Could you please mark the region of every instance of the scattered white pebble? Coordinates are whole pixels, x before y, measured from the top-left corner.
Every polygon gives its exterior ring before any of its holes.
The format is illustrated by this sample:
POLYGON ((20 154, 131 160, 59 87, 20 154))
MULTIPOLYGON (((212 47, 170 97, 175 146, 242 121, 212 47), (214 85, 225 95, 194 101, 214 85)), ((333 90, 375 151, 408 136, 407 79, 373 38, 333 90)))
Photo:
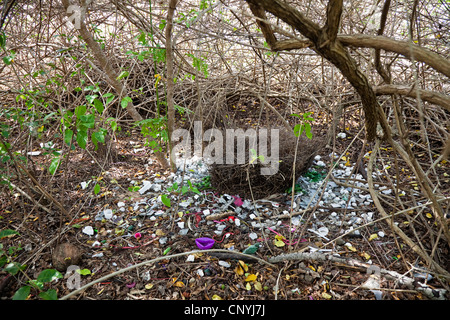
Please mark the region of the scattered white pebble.
POLYGON ((345 139, 346 137, 346 133, 342 132, 340 133, 338 133, 337 136, 338 138, 345 139))
POLYGON ((381 238, 385 236, 385 233, 383 231, 379 231, 378 234, 379 237, 381 238))

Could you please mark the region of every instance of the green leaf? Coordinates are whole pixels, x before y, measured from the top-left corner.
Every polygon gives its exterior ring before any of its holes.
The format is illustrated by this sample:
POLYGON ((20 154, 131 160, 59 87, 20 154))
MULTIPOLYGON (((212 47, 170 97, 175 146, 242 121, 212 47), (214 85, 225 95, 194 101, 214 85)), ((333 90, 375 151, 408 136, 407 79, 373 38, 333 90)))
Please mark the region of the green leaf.
POLYGON ((26 300, 30 292, 30 286, 24 286, 20 288, 19 288, 14 295, 13 294, 12 300, 26 300))
POLYGON ((117 129, 117 123, 114 118, 109 118, 108 121, 109 119, 111 128, 113 131, 114 133, 117 129))
POLYGON ((13 54, 3 57, 3 61, 6 65, 10 65, 13 61, 15 56, 15 54, 13 54))
POLYGON ((171 203, 170 199, 167 195, 163 194, 161 196, 161 200, 165 206, 170 208, 171 207, 171 203))
POLYGON ((94 188, 94 194, 97 195, 100 191, 100 185, 98 184, 96 184, 94 188))
POLYGON ((99 95, 86 95, 86 99, 89 103, 93 103, 94 101, 98 96, 99 95))
POLYGON ((80 275, 87 276, 85 275, 90 275, 91 273, 92 272, 88 269, 78 269, 76 270, 80 275))
POLYGON ((311 125, 308 123, 306 123, 305 126, 305 135, 310 139, 312 139, 311 125))
POLYGON ((121 101, 121 104, 122 108, 125 108, 129 105, 127 104, 132 102, 132 99, 129 97, 128 96, 124 97, 121 101))
POLYGON ((113 101, 115 97, 112 93, 107 93, 102 96, 107 99, 106 101, 106 105, 107 105, 113 101))
POLYGON ((86 147, 88 138, 87 133, 85 130, 80 130, 77 132, 77 136, 76 139, 79 146, 83 149, 87 148, 86 147))
POLYGON ((103 130, 99 130, 99 131, 93 133, 91 137, 92 140, 97 150, 98 144, 98 142, 103 143, 105 142, 105 135, 103 130))
POLYGON ((60 162, 60 156, 53 158, 50 165, 48 169, 50 173, 50 174, 54 175, 59 166, 60 162))
POLYGON ((102 102, 96 98, 93 102, 94 106, 99 114, 102 114, 104 110, 104 106, 102 102))
POLYGON ((55 289, 50 289, 48 291, 40 292, 38 296, 45 300, 57 300, 57 293, 55 289))
POLYGON ((304 127, 300 124, 296 124, 298 125, 295 125, 294 130, 294 135, 297 137, 299 137, 301 133, 302 127, 304 127))
POLYGON ((51 282, 52 281, 59 278, 63 278, 62 274, 58 271, 55 269, 45 269, 39 274, 36 280, 43 283, 51 282))
POLYGON ((64 132, 64 139, 65 143, 69 145, 71 143, 73 135, 73 130, 69 129, 66 129, 64 132))
POLYGON ((1 32, 0 37, 0 47, 4 48, 6 43, 6 37, 3 32, 2 34, 1 32))
POLYGON ((128 76, 129 74, 129 72, 127 71, 122 71, 119 76, 118 76, 116 80, 120 80, 128 76))
POLYGON ((82 115, 79 117, 80 123, 79 121, 79 126, 83 126, 87 128, 91 128, 91 129, 95 127, 95 115, 93 114, 89 114, 87 115, 82 115))
POLYGON ((80 116, 85 114, 87 109, 85 105, 81 105, 75 108, 75 115, 79 118, 80 116))
POLYGON ((13 275, 17 274, 20 270, 24 270, 26 267, 26 265, 22 265, 19 263, 15 262, 11 262, 4 268, 4 272, 5 271, 13 275))
POLYGON ((15 235, 19 235, 20 234, 16 231, 11 229, 6 229, 1 231, 0 232, 0 239, 7 238, 5 237, 10 237, 15 235))

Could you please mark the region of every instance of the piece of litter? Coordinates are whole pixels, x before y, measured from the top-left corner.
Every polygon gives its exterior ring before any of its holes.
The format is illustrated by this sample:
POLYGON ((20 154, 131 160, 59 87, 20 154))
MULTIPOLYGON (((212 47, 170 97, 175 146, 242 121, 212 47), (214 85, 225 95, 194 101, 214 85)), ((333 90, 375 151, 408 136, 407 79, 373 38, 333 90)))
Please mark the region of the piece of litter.
POLYGON ((219 262, 219 266, 220 265, 224 267, 229 268, 231 266, 230 263, 227 262, 222 260, 219 260, 218 264, 219 262))
POLYGON ((113 215, 113 211, 111 209, 107 209, 103 211, 104 215, 104 218, 109 220, 110 219, 111 219, 113 215))
POLYGON ((215 242, 215 240, 210 238, 204 237, 200 238, 195 239, 195 242, 198 248, 202 250, 211 249, 213 246, 215 242))
POLYGON ((250 239, 254 240, 257 239, 258 235, 255 233, 253 232, 249 234, 250 239))
POLYGON ((191 254, 189 255, 188 256, 186 260, 188 262, 193 262, 195 259, 195 255, 191 254))
POLYGON ((92 226, 87 226, 83 228, 82 231, 85 234, 90 236, 94 235, 94 228, 93 230, 92 226))
POLYGON ((143 185, 140 189, 139 192, 141 195, 148 191, 151 187, 152 185, 153 184, 149 181, 144 180, 142 183, 143 183, 143 185))

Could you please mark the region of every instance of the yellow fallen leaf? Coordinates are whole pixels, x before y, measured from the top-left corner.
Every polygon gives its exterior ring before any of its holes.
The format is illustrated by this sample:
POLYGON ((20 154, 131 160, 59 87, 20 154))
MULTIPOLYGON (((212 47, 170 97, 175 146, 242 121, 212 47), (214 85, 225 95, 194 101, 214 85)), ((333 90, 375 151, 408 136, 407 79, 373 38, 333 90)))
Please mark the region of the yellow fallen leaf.
POLYGON ((285 244, 282 240, 274 240, 274 245, 278 247, 282 247, 286 245, 285 244))
POLYGON ((371 256, 367 253, 365 252, 363 252, 362 255, 366 260, 369 260, 371 256))
POLYGON ((331 299, 333 297, 331 295, 326 292, 323 292, 322 295, 323 298, 327 299, 331 299))
POLYGON ((426 213, 426 217, 430 219, 434 216, 430 213, 426 213))
POLYGON ((263 287, 262 289, 262 284, 260 282, 256 281, 254 284, 254 288, 258 291, 262 291, 263 287))
POLYGON ((145 285, 145 289, 149 290, 153 288, 154 285, 150 283, 149 283, 145 285))
POLYGON ((376 234, 371 234, 369 238, 369 242, 370 241, 374 240, 378 238, 378 235, 376 234))
POLYGON ((277 235, 275 236, 274 245, 278 247, 282 247, 286 245, 285 244, 283 240, 285 239, 285 237, 281 235, 277 235))
POLYGON ((244 274, 244 270, 241 268, 243 267, 237 266, 234 270, 237 275, 242 276, 244 274))
POLYGON ((249 290, 247 291, 251 290, 251 286, 249 282, 247 282, 246 286, 246 290, 249 290))
POLYGON ((244 273, 248 271, 248 267, 246 263, 241 260, 238 261, 238 265, 235 269, 235 273, 239 275, 240 276, 244 275, 244 273))
POLYGON ((176 282, 175 282, 174 286, 176 287, 180 287, 181 288, 185 286, 185 285, 182 281, 178 281, 176 282))
POLYGON ((212 300, 223 300, 221 297, 215 294, 212 296, 212 300))
POLYGON ((345 246, 350 250, 353 252, 356 252, 357 251, 355 247, 351 244, 350 243, 346 243, 345 246))
POLYGON ((245 280, 247 282, 255 281, 257 278, 258 277, 254 274, 251 274, 247 276, 245 280))

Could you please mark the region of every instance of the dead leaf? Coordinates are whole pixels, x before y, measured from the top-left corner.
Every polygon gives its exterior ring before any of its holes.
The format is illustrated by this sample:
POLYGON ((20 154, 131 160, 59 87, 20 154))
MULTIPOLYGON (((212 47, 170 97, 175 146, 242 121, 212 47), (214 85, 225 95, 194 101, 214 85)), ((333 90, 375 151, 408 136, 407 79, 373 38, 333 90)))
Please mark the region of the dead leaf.
POLYGON ((245 280, 247 282, 251 282, 256 280, 257 278, 258 277, 254 274, 251 274, 247 276, 245 280))

